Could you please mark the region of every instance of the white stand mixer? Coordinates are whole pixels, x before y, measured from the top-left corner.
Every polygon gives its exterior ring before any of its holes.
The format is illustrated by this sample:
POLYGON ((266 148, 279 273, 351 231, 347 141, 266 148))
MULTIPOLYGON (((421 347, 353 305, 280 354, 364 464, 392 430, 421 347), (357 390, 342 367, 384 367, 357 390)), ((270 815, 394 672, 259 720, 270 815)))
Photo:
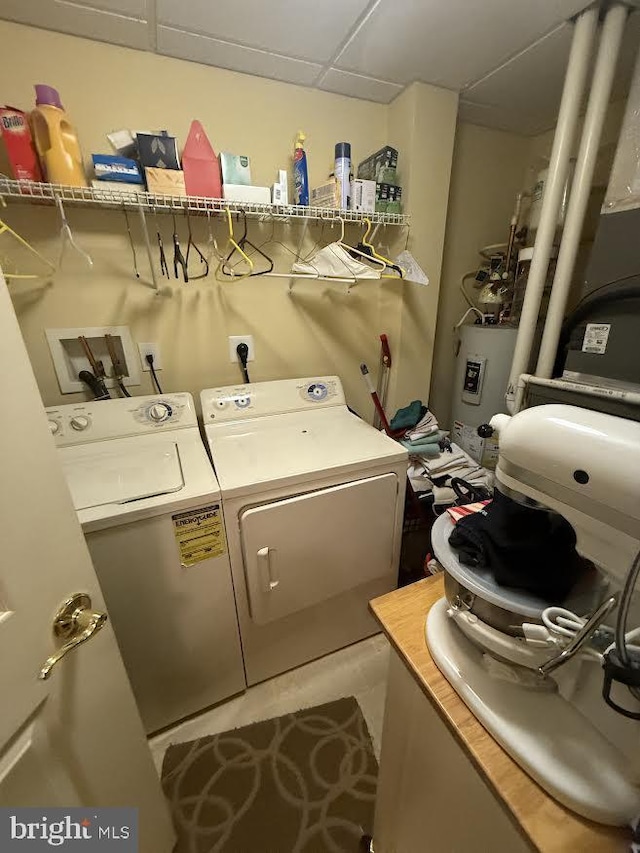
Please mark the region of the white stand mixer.
POLYGON ((609 825, 626 825, 640 814, 640 650, 632 644, 640 632, 626 627, 640 625, 640 595, 633 590, 640 563, 640 423, 572 406, 548 405, 527 409, 511 417, 497 414, 490 424, 500 435, 500 455, 496 473, 496 488, 517 502, 562 514, 577 532, 577 550, 599 569, 575 588, 565 602, 546 602, 525 592, 498 586, 489 573, 462 565, 447 541, 454 525, 446 515, 438 519, 433 530, 433 550, 445 570, 445 597, 432 608, 426 620, 427 643, 435 663, 478 719, 514 759, 552 796, 584 817, 609 825))

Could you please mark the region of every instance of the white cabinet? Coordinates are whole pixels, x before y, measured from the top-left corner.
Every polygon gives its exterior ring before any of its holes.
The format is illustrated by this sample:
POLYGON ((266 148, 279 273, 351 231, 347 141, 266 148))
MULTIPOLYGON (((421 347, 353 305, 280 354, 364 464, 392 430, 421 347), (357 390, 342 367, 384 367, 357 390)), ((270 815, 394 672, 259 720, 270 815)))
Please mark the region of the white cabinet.
POLYGON ((489 788, 398 655, 394 651, 391 656, 384 724, 374 830, 375 853, 520 853, 533 850, 489 788))

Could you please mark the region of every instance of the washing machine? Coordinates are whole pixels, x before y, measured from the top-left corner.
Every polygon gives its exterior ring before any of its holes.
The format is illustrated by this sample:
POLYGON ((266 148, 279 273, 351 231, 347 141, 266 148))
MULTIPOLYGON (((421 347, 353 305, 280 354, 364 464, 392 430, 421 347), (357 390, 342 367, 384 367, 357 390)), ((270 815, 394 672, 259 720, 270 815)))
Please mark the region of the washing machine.
POLYGON ((246 688, 238 625, 219 488, 201 438, 192 397, 184 393, 55 406, 47 409, 49 424, 103 592, 109 614, 146 731, 152 733, 246 688))
POLYGON ((408 454, 401 445, 373 428, 348 410, 339 377, 330 377, 284 380, 210 389, 201 392, 203 418, 210 451, 222 494, 247 679, 249 686, 367 637, 379 630, 368 610, 369 600, 396 587, 397 581, 408 454))

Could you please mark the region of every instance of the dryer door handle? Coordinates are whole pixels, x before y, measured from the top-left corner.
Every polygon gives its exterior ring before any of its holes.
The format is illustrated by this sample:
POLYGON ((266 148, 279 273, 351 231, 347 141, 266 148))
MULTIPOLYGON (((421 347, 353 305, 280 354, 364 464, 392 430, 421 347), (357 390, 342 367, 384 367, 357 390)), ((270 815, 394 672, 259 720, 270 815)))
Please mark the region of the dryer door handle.
POLYGON ((257 550, 257 557, 260 574, 262 579, 263 589, 266 592, 270 592, 277 588, 279 584, 279 580, 274 578, 272 566, 272 561, 270 555, 272 549, 265 547, 257 550))

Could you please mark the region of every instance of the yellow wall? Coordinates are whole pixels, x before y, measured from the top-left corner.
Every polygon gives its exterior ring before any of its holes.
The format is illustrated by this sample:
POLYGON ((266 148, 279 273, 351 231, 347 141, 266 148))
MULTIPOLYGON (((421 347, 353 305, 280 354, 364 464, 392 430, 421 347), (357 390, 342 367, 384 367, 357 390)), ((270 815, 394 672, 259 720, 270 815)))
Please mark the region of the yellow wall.
POLYGON ((460 122, 457 131, 453 160, 440 298, 430 401, 430 406, 444 427, 449 428, 454 379, 456 338, 452 330, 467 308, 459 287, 462 274, 480 266, 479 248, 506 240, 517 191, 522 189, 530 154, 531 140, 521 136, 460 122))
MULTIPOLYGON (((229 362, 227 335, 253 333, 257 359, 250 367, 253 381, 334 372, 342 377, 350 404, 367 416, 372 408, 358 369, 361 360, 377 366, 379 333, 386 330, 403 358, 397 360, 396 387, 398 405, 428 392, 457 97, 454 93, 420 84, 403 93, 401 106, 390 107, 0 21, 0 63, 4 102, 27 109, 33 104, 33 83, 44 82, 56 87, 79 135, 85 155, 110 150, 104 133, 117 128, 150 129, 166 128, 184 142, 192 118, 201 119, 215 148, 250 155, 254 184, 272 184, 278 168, 289 168, 294 135, 300 127, 307 133, 311 185, 323 181, 331 167, 335 141, 350 140, 355 162, 389 141, 401 142, 400 172, 413 181, 406 202, 414 220, 409 244, 431 278, 427 296, 414 296, 415 287, 386 282, 357 283, 349 293, 345 285, 297 281, 290 296, 288 280, 258 278, 220 285, 213 277, 186 286, 172 281, 160 297, 134 276, 123 214, 117 212, 80 210, 69 206, 67 213, 78 240, 94 257, 92 271, 70 252, 51 286, 14 282, 10 289, 45 404, 74 401, 74 395, 60 395, 43 331, 47 327, 128 324, 136 341, 159 341, 164 367, 162 378, 167 389, 197 392, 202 388, 239 381, 238 367, 229 362)), ((52 209, 12 205, 6 215, 11 224, 50 256, 57 257, 59 223, 52 209)), ((305 251, 338 235, 335 230, 310 225, 305 251)), ((275 228, 275 239, 297 246, 301 222, 275 228)), ((258 244, 273 234, 272 222, 251 225, 250 237, 258 244)), ((280 270, 288 270, 292 255, 272 244, 270 249, 280 270)), ((138 263, 144 276, 147 268, 135 215, 131 219, 138 247, 138 263)), ((158 216, 157 223, 170 250, 172 226, 170 216, 158 216)), ((193 221, 194 238, 202 246, 207 240, 206 220, 193 221)), ((404 242, 406 233, 389 228, 379 235, 387 243, 404 242)), ((182 242, 186 242, 185 222, 178 222, 182 242)), ((215 223, 215 235, 222 241, 222 223, 215 223)), ((133 393, 149 393, 150 385, 133 389, 133 393)), ((152 215, 149 223, 155 237, 156 221, 152 215)), ((347 237, 358 240, 357 227, 347 237)))

